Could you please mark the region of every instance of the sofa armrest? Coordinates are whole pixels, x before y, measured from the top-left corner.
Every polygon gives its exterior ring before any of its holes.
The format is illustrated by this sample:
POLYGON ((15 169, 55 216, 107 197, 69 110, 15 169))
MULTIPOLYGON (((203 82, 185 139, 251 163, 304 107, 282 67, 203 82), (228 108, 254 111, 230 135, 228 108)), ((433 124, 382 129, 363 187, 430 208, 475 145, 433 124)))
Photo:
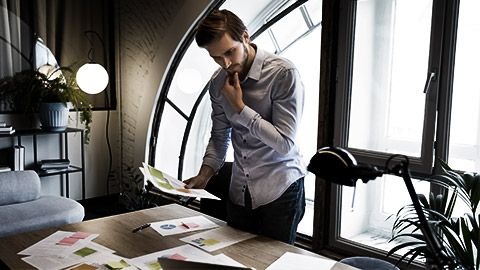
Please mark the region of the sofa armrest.
POLYGON ((0 172, 0 205, 4 205, 23 202, 35 200, 39 198, 41 190, 40 181, 38 174, 34 171, 30 170, 20 171, 0 172))

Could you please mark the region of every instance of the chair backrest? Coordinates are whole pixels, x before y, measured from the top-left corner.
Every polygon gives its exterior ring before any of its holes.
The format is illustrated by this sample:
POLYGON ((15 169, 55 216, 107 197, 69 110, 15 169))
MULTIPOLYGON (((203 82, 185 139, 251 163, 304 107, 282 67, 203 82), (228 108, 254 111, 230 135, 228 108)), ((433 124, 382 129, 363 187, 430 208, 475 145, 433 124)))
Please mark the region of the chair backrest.
POLYGON ((0 172, 0 205, 4 205, 29 201, 35 200, 40 197, 41 187, 40 180, 38 175, 35 171, 29 170, 21 171, 0 172))
POLYGON ((226 221, 227 217, 227 213, 226 204, 229 197, 229 187, 231 179, 232 167, 232 162, 225 162, 224 166, 219 170, 218 174, 213 176, 208 183, 205 189, 216 196, 222 199, 221 200, 201 199, 200 208, 201 212, 212 216, 222 220, 226 221))

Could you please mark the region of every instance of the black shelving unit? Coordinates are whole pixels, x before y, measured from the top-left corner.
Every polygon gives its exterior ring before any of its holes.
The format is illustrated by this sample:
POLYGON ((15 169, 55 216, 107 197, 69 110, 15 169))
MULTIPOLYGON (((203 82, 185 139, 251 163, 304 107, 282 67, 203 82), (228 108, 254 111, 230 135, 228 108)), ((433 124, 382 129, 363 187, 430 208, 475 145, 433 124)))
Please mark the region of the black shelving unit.
POLYGON ((33 150, 34 168, 37 172, 40 177, 55 175, 65 175, 65 184, 66 190, 65 195, 68 199, 69 195, 69 174, 74 173, 81 172, 82 190, 82 199, 85 200, 85 163, 84 140, 84 130, 75 128, 68 128, 62 131, 47 131, 40 129, 16 130, 16 132, 12 134, 0 134, 0 138, 9 138, 16 137, 19 145, 21 145, 22 137, 32 136, 33 140, 33 150), (70 165, 68 169, 56 172, 47 173, 37 170, 38 166, 38 149, 37 138, 38 136, 51 135, 57 134, 60 138, 64 135, 63 146, 64 157, 60 157, 63 158, 68 159, 69 155, 68 146, 68 133, 80 133, 81 135, 80 143, 81 155, 81 166, 74 165, 70 165))

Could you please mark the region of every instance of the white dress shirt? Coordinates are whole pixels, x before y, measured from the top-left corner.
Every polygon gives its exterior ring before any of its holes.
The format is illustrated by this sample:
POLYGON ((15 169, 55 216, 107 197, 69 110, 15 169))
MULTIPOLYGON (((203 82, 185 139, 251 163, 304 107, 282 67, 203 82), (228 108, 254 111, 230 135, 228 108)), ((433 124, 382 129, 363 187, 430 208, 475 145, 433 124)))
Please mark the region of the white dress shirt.
POLYGON ((304 101, 304 88, 297 69, 290 61, 257 48, 253 63, 245 79, 240 83, 243 95, 244 109, 238 114, 234 112, 229 102, 220 91, 227 73, 224 69, 219 69, 212 77, 209 87, 209 91, 212 104, 212 119, 213 123, 210 140, 202 163, 209 166, 217 172, 223 165, 230 139, 234 149, 234 162, 232 168, 232 177, 229 193, 231 200, 236 204, 244 206, 244 193, 247 186, 251 196, 253 209, 271 202, 280 197, 291 184, 306 174, 305 162, 299 152, 296 140, 296 134, 302 114, 304 101))

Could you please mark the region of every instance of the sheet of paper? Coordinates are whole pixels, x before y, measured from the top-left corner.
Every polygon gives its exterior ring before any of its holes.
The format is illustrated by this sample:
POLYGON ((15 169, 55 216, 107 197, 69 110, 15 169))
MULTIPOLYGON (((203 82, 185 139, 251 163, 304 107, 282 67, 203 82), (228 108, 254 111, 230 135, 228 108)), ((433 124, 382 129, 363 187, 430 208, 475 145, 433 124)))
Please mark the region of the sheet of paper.
POLYGON ((286 269, 311 270, 316 270, 318 269, 327 270, 332 268, 337 261, 326 259, 305 255, 287 252, 284 254, 267 268, 266 270, 282 270, 286 269))
POLYGON ((94 242, 89 242, 84 246, 77 250, 73 250, 71 254, 67 255, 66 257, 52 256, 28 256, 21 259, 38 269, 43 270, 52 270, 61 269, 80 263, 97 256, 104 256, 105 253, 114 253, 115 251, 94 242))
POLYGON ((163 192, 168 193, 173 195, 177 195, 191 197, 203 198, 221 200, 217 197, 203 189, 185 189, 184 183, 173 177, 147 164, 143 163, 144 168, 139 168, 144 175, 146 179, 150 182, 157 188, 163 192))
POLYGON ((228 226, 223 226, 218 228, 203 232, 180 239, 180 240, 210 252, 214 251, 233 244, 255 237, 256 235, 245 232, 240 231, 228 226))
POLYGON ((218 225, 206 218, 202 216, 193 216, 195 217, 190 217, 177 219, 158 222, 152 222, 150 226, 163 236, 178 234, 193 231, 209 229, 219 227, 218 225))
POLYGON ((217 264, 233 266, 240 267, 247 267, 233 259, 222 253, 221 253, 217 255, 214 255, 214 259, 213 263, 217 264))
POLYGON ((188 245, 183 245, 181 246, 157 252, 134 258, 128 260, 126 261, 130 263, 143 270, 157 270, 162 268, 158 262, 157 258, 170 258, 179 260, 183 260, 203 262, 207 262, 211 261, 215 259, 212 255, 192 246, 188 245))
POLYGON ((88 233, 84 234, 79 234, 76 232, 58 231, 40 241, 33 245, 18 253, 20 255, 27 255, 50 256, 65 257, 77 250, 83 247, 100 234, 92 234, 88 233))
POLYGON ((104 253, 103 256, 90 257, 83 262, 67 269, 72 270, 85 270, 83 269, 110 270, 114 269, 123 270, 137 270, 137 268, 128 261, 128 259, 118 256, 114 254, 104 253))

